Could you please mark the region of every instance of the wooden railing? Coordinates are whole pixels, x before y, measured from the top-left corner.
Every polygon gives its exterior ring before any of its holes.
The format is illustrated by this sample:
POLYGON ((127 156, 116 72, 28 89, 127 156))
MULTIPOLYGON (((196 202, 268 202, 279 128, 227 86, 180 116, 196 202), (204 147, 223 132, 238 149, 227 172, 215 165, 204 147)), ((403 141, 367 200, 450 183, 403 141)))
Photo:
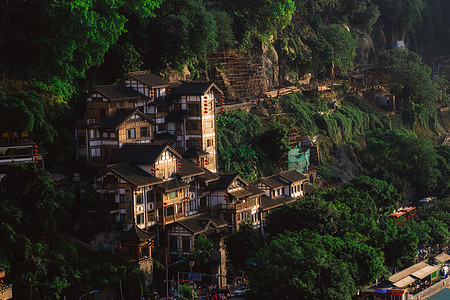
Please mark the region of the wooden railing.
POLYGON ((213 211, 222 209, 223 210, 241 210, 246 208, 255 206, 255 200, 252 200, 244 202, 240 203, 226 204, 219 204, 211 207, 212 212, 213 211))
POLYGON ((238 203, 234 205, 236 205, 235 209, 237 210, 241 210, 246 208, 255 206, 256 205, 254 200, 249 200, 251 201, 242 202, 244 203, 238 203))

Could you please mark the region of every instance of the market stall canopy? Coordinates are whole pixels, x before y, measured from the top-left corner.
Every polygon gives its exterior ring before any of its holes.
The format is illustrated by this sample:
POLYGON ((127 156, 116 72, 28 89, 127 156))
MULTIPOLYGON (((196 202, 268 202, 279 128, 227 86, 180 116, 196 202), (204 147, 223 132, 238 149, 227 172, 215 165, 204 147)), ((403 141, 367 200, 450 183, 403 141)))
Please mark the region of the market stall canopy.
POLYGON ((450 255, 448 255, 448 254, 444 252, 445 253, 442 253, 435 257, 435 259, 440 261, 444 263, 450 260, 450 255))
POLYGON ((420 279, 422 279, 431 274, 437 270, 440 269, 440 266, 433 266, 429 265, 417 271, 410 275, 416 277, 420 279))
POLYGON ((410 284, 414 282, 419 279, 410 276, 408 276, 402 279, 397 282, 393 283, 394 286, 402 288, 402 287, 406 287, 410 284))

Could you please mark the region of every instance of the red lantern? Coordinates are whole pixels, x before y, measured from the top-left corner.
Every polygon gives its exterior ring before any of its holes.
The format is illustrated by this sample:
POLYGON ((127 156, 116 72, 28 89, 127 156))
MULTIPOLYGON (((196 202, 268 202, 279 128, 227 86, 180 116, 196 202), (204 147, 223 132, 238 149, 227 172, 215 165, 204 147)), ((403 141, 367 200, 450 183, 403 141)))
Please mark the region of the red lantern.
POLYGON ((206 96, 204 96, 204 99, 208 99, 208 97, 206 96))

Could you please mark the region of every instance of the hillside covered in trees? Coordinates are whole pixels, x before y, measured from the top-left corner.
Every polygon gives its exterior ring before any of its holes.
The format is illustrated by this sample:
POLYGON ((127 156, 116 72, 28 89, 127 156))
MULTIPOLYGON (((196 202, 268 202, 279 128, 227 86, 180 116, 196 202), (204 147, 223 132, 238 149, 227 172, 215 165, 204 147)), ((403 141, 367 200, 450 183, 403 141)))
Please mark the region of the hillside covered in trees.
MULTIPOLYGON (((2 1, 0 5, 0 135, 25 131, 47 153, 46 170, 70 175, 78 171, 86 179, 97 171, 75 160, 74 119, 83 114, 84 96, 93 85, 111 84, 123 78, 127 72, 147 69, 171 81, 191 80, 214 81, 224 90, 227 104, 257 102, 249 113, 241 110, 228 111, 216 117, 220 172, 236 172, 250 182, 277 173, 282 159, 290 148, 288 133, 294 131, 303 136, 318 136, 321 163, 316 170, 323 187, 313 186, 311 194, 288 207, 269 215, 266 240, 246 225, 227 241, 231 269, 246 270, 251 285, 258 297, 284 299, 304 295, 304 299, 349 299, 356 291, 395 270, 410 265, 419 247, 449 242, 450 146, 441 143, 443 137, 450 132, 449 94, 450 71, 446 65, 450 52, 450 3, 446 0, 166 0, 33 0, 29 1, 2 1), (350 77, 357 70, 369 66, 373 80, 397 98, 398 107, 394 110, 379 109, 373 102, 375 96, 352 85, 350 77), (421 210, 421 219, 398 227, 386 216, 401 203, 418 200, 422 196, 438 196, 435 206, 421 210), (357 172, 350 174, 351 180, 343 182, 346 165, 340 164, 335 153, 349 152, 358 164, 357 172), (303 92, 272 98, 263 97, 265 92, 287 86, 302 86, 303 92), (253 260, 271 271, 261 272, 246 263, 253 260), (326 84, 332 87, 328 95, 313 88, 326 84), (432 73, 431 65, 441 62, 439 73, 432 73), (328 105, 331 99, 337 103, 331 109, 328 105)), ((62 294, 78 295, 80 290, 124 282, 127 299, 134 299, 149 291, 144 275, 114 255, 93 255, 76 247, 71 237, 71 220, 80 211, 75 194, 54 190, 48 172, 31 166, 11 166, 0 187, 14 191, 0 200, 0 227, 3 241, 0 245, 0 267, 5 269, 19 299, 60 299, 62 294)), ((98 205, 91 187, 84 185, 86 205, 98 205)))

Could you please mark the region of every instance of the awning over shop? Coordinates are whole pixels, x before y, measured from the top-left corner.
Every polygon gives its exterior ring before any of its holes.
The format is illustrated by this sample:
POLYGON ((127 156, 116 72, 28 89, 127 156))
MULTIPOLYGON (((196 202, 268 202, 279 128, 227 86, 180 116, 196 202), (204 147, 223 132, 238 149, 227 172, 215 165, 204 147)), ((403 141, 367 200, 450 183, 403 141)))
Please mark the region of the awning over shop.
POLYGON ((445 253, 441 253, 441 254, 435 257, 435 259, 436 259, 444 263, 448 261, 449 259, 450 261, 450 255, 449 255, 445 253))
POLYGON ((394 286, 402 288, 402 287, 406 287, 410 284, 419 279, 415 278, 411 277, 413 276, 408 276, 402 279, 397 282, 393 283, 394 286))
POLYGON ((437 270, 440 269, 440 266, 433 266, 429 265, 417 271, 410 275, 416 277, 420 279, 422 279, 431 274, 437 270))

